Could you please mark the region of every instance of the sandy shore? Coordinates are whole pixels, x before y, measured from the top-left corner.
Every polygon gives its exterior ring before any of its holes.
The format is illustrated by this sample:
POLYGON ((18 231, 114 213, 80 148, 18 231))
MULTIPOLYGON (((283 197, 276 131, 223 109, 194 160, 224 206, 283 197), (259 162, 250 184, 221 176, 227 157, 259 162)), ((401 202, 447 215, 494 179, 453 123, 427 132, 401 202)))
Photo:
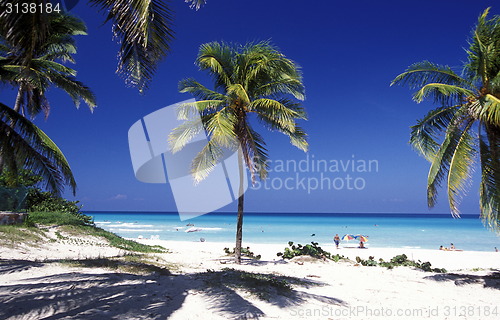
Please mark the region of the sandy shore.
MULTIPOLYGON (((340 254, 354 261, 357 255, 363 259, 367 259, 372 256, 377 260, 381 258, 388 262, 394 256, 402 254, 406 254, 408 258, 415 261, 419 260, 423 262, 427 261, 431 262, 433 267, 444 268, 450 271, 471 269, 476 268, 487 269, 491 268, 496 269, 500 269, 500 252, 462 251, 447 251, 423 249, 399 248, 373 248, 361 249, 342 246, 337 250, 333 244, 323 245, 319 244, 324 250, 334 254, 340 254)), ((182 248, 181 252, 187 257, 183 257, 184 261, 189 261, 189 256, 199 257, 200 254, 206 254, 208 258, 217 256, 222 254, 224 247, 233 248, 235 243, 207 242, 193 242, 140 239, 139 242, 152 245, 159 245, 176 250, 182 248)), ((283 252, 287 244, 266 244, 244 243, 244 247, 249 246, 254 253, 262 255, 262 260, 269 261, 277 261, 282 260, 275 254, 278 252, 283 252)))
POLYGON ((147 244, 159 244, 169 249, 170 253, 154 254, 155 259, 171 271, 163 274, 156 273, 140 275, 99 268, 74 267, 46 260, 58 260, 67 252, 67 258, 98 257, 111 256, 124 253, 101 246, 100 252, 86 242, 68 247, 56 242, 32 250, 26 247, 19 249, 0 247, 0 319, 7 319, 279 319, 500 319, 500 252, 447 252, 436 250, 406 249, 336 249, 330 245, 322 246, 325 250, 343 255, 355 260, 356 255, 366 259, 369 255, 387 260, 396 255, 404 253, 411 259, 431 262, 433 266, 454 271, 445 274, 426 272, 407 267, 399 267, 392 269, 359 266, 352 262, 335 262, 306 259, 284 261, 276 256, 276 252, 284 250, 285 245, 247 244, 254 253, 263 255, 260 261, 246 260, 239 266, 223 253, 223 248, 233 246, 224 243, 163 241, 159 240, 139 240, 147 244), (253 289, 234 283, 235 276, 245 276, 247 271, 289 283, 290 289, 284 293, 276 290, 264 291, 265 284, 256 283, 253 289))

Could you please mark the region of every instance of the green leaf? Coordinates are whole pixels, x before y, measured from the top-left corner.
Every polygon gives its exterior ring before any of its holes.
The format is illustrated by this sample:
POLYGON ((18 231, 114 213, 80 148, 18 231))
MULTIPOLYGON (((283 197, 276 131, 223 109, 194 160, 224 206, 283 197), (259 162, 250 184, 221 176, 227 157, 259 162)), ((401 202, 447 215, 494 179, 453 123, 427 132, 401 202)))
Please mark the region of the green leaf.
POLYGON ((498 127, 484 125, 486 135, 480 135, 480 148, 481 170, 480 199, 481 217, 486 225, 490 228, 498 232, 500 228, 500 131, 498 127))
POLYGON ((411 127, 411 134, 410 143, 414 149, 430 162, 432 162, 439 147, 437 139, 441 133, 444 133, 451 120, 459 108, 457 105, 452 107, 443 107, 432 110, 422 119, 418 121, 416 125, 411 127))
POLYGON ((41 176, 44 180, 46 188, 57 194, 61 193, 65 184, 69 185, 75 194, 76 188, 76 183, 71 171, 69 164, 61 151, 53 141, 40 129, 27 119, 5 105, 0 103, 0 145, 0 153, 5 161, 4 164, 7 170, 14 172, 23 169, 31 170, 36 175, 41 176))
POLYGON ((448 180, 447 184, 448 188, 448 196, 451 213, 456 217, 459 217, 459 211, 458 207, 462 196, 470 185, 466 182, 470 182, 472 169, 474 164, 474 159, 477 153, 475 144, 474 143, 474 137, 469 132, 470 128, 472 127, 473 121, 470 121, 465 127, 457 143, 450 162, 448 173, 448 180))
POLYGON ((462 102, 464 97, 470 97, 475 95, 472 91, 458 86, 438 83, 431 83, 424 86, 414 94, 413 99, 418 103, 422 102, 425 99, 430 97, 434 99, 435 102, 445 105, 453 104, 458 102, 462 102))

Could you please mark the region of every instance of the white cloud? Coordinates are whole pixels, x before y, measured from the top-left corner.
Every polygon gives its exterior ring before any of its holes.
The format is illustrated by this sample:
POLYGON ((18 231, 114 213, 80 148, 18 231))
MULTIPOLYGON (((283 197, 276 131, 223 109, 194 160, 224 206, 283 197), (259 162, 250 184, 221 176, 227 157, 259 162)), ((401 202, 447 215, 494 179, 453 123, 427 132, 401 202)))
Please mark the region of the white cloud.
POLYGON ((125 200, 129 197, 127 195, 123 194, 116 194, 116 195, 110 198, 109 200, 125 200))

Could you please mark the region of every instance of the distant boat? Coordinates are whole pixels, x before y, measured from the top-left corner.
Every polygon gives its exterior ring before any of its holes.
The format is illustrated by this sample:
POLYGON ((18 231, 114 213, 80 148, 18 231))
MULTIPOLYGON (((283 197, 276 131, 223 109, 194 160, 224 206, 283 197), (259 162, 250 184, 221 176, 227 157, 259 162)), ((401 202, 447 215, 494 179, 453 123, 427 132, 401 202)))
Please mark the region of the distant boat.
POLYGON ((195 232, 202 231, 202 230, 201 228, 191 227, 192 228, 188 228, 185 232, 189 233, 190 232, 195 232))

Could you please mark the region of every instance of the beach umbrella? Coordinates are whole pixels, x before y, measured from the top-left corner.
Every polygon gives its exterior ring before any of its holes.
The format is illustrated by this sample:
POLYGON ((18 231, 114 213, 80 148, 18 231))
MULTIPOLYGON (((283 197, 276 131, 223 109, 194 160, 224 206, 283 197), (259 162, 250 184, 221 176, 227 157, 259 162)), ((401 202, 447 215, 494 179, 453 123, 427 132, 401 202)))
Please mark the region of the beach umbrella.
POLYGON ((348 234, 347 234, 343 236, 341 240, 346 241, 352 240, 356 238, 352 235, 348 234))
POLYGON ((356 239, 363 242, 368 242, 368 237, 363 235, 358 235, 354 237, 356 238, 356 239))

